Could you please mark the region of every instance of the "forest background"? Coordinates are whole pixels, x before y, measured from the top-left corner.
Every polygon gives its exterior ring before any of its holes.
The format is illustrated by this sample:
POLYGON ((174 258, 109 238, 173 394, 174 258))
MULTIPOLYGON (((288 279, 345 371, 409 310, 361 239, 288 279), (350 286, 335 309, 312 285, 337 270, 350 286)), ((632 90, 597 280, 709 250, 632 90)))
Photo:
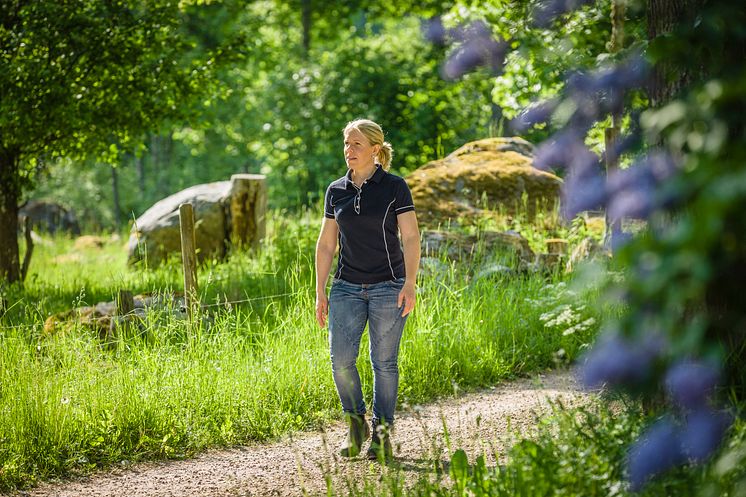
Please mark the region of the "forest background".
MULTIPOLYGON (((341 128, 355 117, 369 117, 381 123, 395 149, 394 171, 403 176, 433 159, 441 158, 468 141, 491 136, 514 135, 506 124, 532 102, 558 94, 569 69, 590 65, 607 55, 606 46, 610 35, 609 0, 578 12, 564 25, 543 30, 531 25, 531 2, 425 2, 365 3, 296 1, 224 2, 195 5, 184 9, 179 27, 192 47, 188 57, 204 60, 220 49, 227 61, 213 72, 208 91, 189 102, 191 119, 168 120, 123 144, 114 142, 106 160, 47 160, 39 156, 33 175, 38 178, 36 189, 26 192, 23 198, 52 198, 75 211, 86 230, 120 230, 159 199, 194 184, 228 179, 232 173, 245 172, 267 175, 270 207, 293 208, 317 205, 327 183, 345 172, 341 152, 341 128), (490 67, 470 67, 467 74, 449 74, 444 62, 457 43, 432 43, 426 20, 437 14, 448 27, 466 26, 481 19, 493 24, 512 49, 498 78, 490 67)), ((553 131, 551 126, 530 130, 525 137, 536 144, 553 131)))

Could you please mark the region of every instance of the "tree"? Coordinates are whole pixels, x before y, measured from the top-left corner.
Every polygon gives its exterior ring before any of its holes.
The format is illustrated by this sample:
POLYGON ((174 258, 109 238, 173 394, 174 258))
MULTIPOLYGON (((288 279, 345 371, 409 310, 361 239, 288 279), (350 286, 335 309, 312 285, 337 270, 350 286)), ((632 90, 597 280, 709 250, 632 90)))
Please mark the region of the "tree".
POLYGON ((188 3, 163 0, 113 0, 105 2, 96 0, 42 1, 5 0, 0 11, 0 194, 0 281, 11 283, 20 280, 17 232, 18 202, 23 191, 32 187, 36 176, 47 162, 58 157, 101 157, 111 162, 117 157, 120 148, 127 147, 146 130, 154 129, 162 119, 184 117, 196 108, 187 103, 210 89, 210 76, 217 56, 225 53, 220 48, 202 57, 196 57, 181 24, 188 3))

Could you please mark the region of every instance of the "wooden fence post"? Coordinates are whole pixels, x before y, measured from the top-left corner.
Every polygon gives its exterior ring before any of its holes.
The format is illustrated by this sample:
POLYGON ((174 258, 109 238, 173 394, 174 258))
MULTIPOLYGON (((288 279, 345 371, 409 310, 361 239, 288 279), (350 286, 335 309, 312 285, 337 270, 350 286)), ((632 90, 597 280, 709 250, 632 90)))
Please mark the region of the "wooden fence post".
POLYGON ((230 211, 231 217, 230 238, 234 247, 259 249, 260 241, 265 237, 266 227, 267 192, 265 176, 256 174, 233 174, 231 178, 231 190, 230 211))
POLYGON ((185 306, 190 322, 194 317, 195 312, 197 308, 197 293, 198 289, 196 263, 196 250, 193 206, 188 203, 184 203, 179 206, 180 229, 181 241, 181 247, 184 277, 184 286, 185 306))

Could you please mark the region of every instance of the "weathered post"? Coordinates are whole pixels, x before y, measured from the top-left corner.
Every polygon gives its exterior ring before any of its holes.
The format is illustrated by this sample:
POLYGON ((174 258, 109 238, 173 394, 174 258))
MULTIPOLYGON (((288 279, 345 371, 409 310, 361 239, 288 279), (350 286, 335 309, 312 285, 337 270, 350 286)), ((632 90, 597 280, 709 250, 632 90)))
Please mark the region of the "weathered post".
POLYGON ((22 266, 21 267, 21 273, 20 278, 21 282, 25 281, 26 275, 27 275, 34 247, 33 241, 31 233, 32 230, 31 225, 31 220, 28 216, 24 216, 23 221, 23 231, 25 239, 26 245, 26 250, 22 266))
POLYGON ((230 206, 231 224, 230 231, 231 241, 234 247, 248 247, 257 249, 266 232, 267 187, 264 175, 250 174, 233 174, 231 178, 231 194, 230 206))
POLYGON ((197 302, 197 289, 198 291, 196 264, 196 249, 193 208, 191 204, 187 203, 183 203, 179 207, 180 230, 181 240, 181 249, 183 265, 185 306, 190 321, 194 318, 197 302))

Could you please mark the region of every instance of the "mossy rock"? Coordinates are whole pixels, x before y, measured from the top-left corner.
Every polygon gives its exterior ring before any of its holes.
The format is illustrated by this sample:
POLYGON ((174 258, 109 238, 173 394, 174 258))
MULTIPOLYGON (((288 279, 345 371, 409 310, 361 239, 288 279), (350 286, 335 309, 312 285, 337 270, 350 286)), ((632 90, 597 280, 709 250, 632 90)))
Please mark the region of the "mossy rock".
POLYGON ((533 218, 537 212, 554 210, 559 203, 562 180, 554 174, 533 168, 533 146, 524 139, 514 138, 490 138, 468 143, 442 159, 429 162, 409 175, 406 179, 411 189, 419 220, 424 226, 436 226, 450 221, 459 224, 470 224, 483 216, 493 216, 498 212, 514 215, 525 209, 529 218, 533 218))

